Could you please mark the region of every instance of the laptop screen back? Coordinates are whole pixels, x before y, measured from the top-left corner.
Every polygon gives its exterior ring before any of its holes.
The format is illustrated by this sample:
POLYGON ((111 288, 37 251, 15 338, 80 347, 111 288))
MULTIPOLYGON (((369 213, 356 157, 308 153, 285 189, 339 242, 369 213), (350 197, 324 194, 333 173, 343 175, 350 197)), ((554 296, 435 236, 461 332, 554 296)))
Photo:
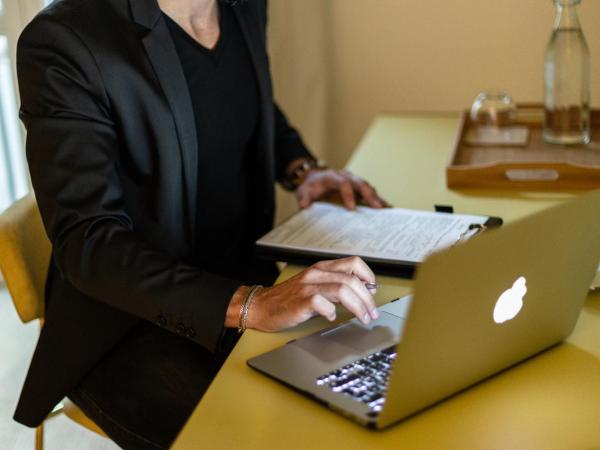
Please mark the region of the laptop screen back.
POLYGON ((377 427, 384 427, 551 346, 565 339, 573 329, 595 273, 600 255, 600 190, 485 234, 467 243, 434 255, 422 264, 418 270, 414 298, 392 375, 385 406, 377 427))

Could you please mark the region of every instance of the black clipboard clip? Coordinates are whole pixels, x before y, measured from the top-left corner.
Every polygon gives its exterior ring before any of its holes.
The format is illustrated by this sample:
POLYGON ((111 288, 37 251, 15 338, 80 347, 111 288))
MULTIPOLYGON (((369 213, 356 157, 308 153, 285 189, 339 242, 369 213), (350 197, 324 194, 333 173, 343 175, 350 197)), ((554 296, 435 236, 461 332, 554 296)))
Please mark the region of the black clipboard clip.
MULTIPOLYGON (((462 243, 475 236, 489 229, 500 227, 503 223, 502 218, 490 216, 484 224, 475 223, 469 225, 467 229, 460 234, 456 241, 452 246, 462 243)), ((447 205, 435 204, 434 206, 435 212, 440 213, 453 214, 454 210, 453 206, 447 205)))
POLYGON ((487 230, 488 228, 486 224, 470 224, 466 230, 461 233, 456 241, 453 246, 461 243, 465 242, 471 238, 487 230))

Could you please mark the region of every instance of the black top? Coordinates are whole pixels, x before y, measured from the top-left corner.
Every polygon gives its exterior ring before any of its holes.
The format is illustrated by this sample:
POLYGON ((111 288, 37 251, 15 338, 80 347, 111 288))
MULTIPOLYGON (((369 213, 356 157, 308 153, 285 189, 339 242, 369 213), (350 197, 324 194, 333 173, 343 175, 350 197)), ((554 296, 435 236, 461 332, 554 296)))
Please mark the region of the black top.
POLYGON ((259 96, 256 76, 245 41, 230 6, 220 4, 220 37, 214 49, 210 50, 197 42, 175 22, 165 15, 169 29, 186 77, 194 111, 198 144, 197 242, 194 263, 214 273, 245 281, 251 260, 252 242, 252 196, 250 192, 250 165, 256 154, 255 136, 259 115, 259 96))

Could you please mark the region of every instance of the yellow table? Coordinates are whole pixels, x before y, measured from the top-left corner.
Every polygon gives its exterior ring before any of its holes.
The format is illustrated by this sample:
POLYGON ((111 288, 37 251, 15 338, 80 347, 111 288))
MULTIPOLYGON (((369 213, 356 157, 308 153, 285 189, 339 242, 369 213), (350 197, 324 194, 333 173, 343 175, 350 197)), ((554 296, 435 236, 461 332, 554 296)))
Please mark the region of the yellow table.
MULTIPOLYGON (((368 431, 251 369, 246 364, 247 359, 326 326, 326 322, 318 318, 286 332, 271 334, 247 331, 228 359, 174 444, 174 449, 286 449, 410 449, 485 450, 502 449, 586 450, 600 449, 600 294, 590 294, 574 332, 566 343, 470 389, 383 432, 368 431)), ((449 191, 445 185, 444 169, 458 123, 457 114, 404 114, 378 116, 348 164, 349 169, 371 181, 394 206, 432 210, 434 204, 454 205, 456 212, 498 215, 511 221, 564 200, 569 194, 473 191, 465 192, 449 191)), ((378 276, 377 303, 383 303, 409 292, 411 281, 378 276)), ((299 271, 299 267, 287 267, 280 279, 284 279, 299 271)))

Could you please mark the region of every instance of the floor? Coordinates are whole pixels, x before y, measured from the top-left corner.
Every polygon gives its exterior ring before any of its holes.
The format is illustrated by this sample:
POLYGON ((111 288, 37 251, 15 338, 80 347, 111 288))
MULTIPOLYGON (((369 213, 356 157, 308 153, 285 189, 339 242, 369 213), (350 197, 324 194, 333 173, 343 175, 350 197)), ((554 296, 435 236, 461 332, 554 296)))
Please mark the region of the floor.
MULTIPOLYGON (((12 416, 27 367, 34 348, 38 331, 37 322, 24 325, 19 320, 7 291, 0 285, 0 450, 34 450, 34 431, 13 421, 12 416)), ((59 416, 46 422, 45 431, 45 450, 115 450, 119 448, 114 443, 87 430, 63 416, 59 416)))

